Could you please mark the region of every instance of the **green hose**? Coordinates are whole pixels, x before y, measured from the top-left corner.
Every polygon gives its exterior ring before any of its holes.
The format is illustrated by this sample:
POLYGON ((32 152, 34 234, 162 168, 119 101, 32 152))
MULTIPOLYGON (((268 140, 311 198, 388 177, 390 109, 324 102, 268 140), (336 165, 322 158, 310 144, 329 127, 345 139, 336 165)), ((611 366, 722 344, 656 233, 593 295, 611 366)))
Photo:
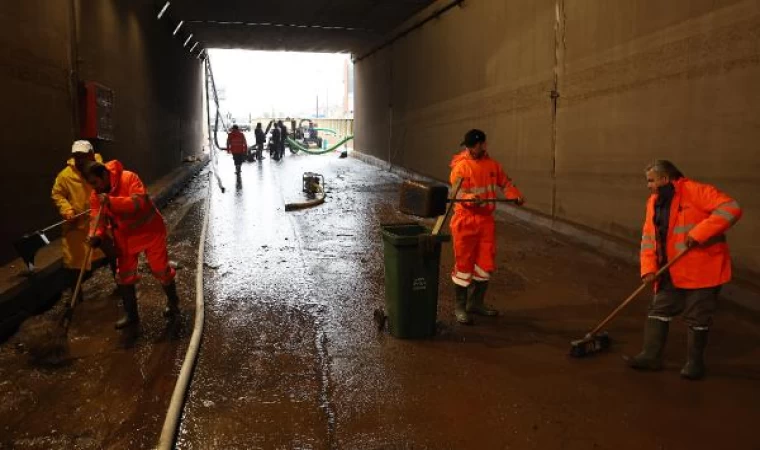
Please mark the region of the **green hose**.
POLYGON ((353 139, 354 136, 348 136, 331 147, 325 150, 313 151, 309 149, 304 147, 300 144, 290 138, 286 138, 291 147, 291 148, 295 148, 306 153, 314 155, 319 155, 324 154, 335 151, 339 147, 349 141, 353 139))
POLYGON ((325 132, 335 135, 339 134, 335 130, 328 128, 312 128, 317 131, 321 131, 325 132))

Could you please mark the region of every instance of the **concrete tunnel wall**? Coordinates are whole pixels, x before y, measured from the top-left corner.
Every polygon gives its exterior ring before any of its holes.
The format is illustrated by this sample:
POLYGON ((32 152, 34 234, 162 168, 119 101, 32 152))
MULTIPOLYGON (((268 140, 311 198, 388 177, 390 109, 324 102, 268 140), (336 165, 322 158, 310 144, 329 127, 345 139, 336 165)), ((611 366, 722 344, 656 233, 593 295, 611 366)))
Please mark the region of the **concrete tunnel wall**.
POLYGON ((71 142, 79 137, 77 125, 75 81, 97 81, 114 91, 114 142, 96 142, 96 148, 107 159, 118 159, 149 183, 179 166, 183 158, 203 152, 202 125, 204 119, 202 96, 202 62, 190 55, 179 37, 173 37, 169 22, 157 20, 153 1, 85 0, 54 1, 42 0, 6 1, 0 9, 0 82, 4 92, 0 118, 4 132, 0 136, 0 163, 5 170, 2 180, 2 223, 0 227, 0 263, 16 257, 10 243, 21 235, 59 220, 50 198, 50 190, 56 175, 64 166, 70 152, 71 142))
MULTIPOLYGON (((760 233, 760 150, 760 84, 760 3, 756 0, 636 0, 581 0, 471 0, 430 22, 377 53, 356 62, 356 149, 440 180, 448 179, 448 164, 467 128, 479 127, 488 133, 490 155, 499 160, 527 197, 531 210, 638 245, 647 194, 642 168, 654 158, 672 159, 689 177, 714 184, 737 199, 744 208, 744 219, 728 234, 735 265, 748 280, 760 274, 760 244, 753 238, 760 233), (559 93, 555 116, 551 94, 553 89, 559 93)), ((450 2, 439 1, 405 25, 411 24, 450 2)))

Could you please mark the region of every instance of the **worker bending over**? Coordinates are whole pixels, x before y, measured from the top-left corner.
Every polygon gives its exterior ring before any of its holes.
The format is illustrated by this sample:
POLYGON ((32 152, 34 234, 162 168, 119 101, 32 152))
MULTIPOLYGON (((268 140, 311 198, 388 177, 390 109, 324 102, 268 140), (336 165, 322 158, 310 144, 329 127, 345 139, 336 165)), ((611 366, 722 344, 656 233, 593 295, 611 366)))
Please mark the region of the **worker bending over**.
MULTIPOLYGON (((145 253, 153 275, 162 285, 167 298, 167 303, 164 314, 167 318, 177 315, 179 302, 175 281, 175 271, 169 264, 167 249, 167 232, 163 218, 151 200, 143 184, 137 174, 123 169, 122 163, 114 160, 107 163, 90 162, 85 166, 84 173, 87 181, 94 189, 91 198, 91 213, 94 217, 103 205, 103 214, 112 226, 116 245, 118 250, 117 271, 125 315, 115 325, 119 329, 139 323, 136 292, 136 284, 139 279, 138 272, 138 257, 140 253, 145 253)), ((102 220, 97 227, 92 223, 90 242, 93 247, 98 247, 105 231, 105 224, 102 220)))

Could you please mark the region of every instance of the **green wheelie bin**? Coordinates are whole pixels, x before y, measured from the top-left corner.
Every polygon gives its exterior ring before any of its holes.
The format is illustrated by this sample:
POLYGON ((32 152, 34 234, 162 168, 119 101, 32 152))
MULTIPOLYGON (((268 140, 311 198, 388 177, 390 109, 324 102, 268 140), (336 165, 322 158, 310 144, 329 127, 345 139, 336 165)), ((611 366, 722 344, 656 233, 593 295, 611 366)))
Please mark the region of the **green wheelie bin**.
POLYGON ((391 336, 405 339, 430 337, 435 334, 436 324, 441 243, 449 241, 451 236, 445 235, 432 236, 427 228, 419 224, 381 224, 384 244, 385 286, 386 310, 391 336))

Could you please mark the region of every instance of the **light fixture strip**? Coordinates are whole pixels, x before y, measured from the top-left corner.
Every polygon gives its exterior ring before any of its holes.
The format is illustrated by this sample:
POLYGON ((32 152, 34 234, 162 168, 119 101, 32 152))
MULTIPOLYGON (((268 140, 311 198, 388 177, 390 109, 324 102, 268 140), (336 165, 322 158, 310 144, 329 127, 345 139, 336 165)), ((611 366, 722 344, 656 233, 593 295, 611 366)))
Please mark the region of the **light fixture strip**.
POLYGON ((185 21, 180 21, 175 29, 173 33, 173 35, 176 35, 179 31, 184 22, 185 21))
POLYGON ((166 2, 160 11, 157 16, 157 19, 159 19, 159 21, 168 9, 170 5, 170 1, 166 1, 166 2))

